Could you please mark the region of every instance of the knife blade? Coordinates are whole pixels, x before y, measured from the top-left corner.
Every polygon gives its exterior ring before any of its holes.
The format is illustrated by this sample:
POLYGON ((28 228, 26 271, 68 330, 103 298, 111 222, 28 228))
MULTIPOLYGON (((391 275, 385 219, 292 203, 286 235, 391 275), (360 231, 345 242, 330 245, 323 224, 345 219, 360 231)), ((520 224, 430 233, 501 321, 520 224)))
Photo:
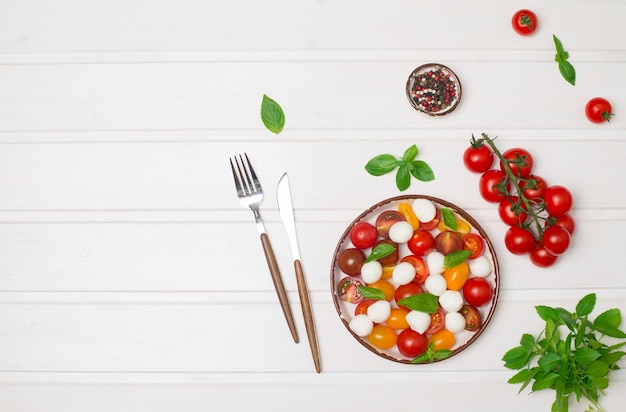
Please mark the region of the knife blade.
POLYGON ((317 339, 312 309, 302 266, 299 247, 297 237, 293 207, 289 179, 287 173, 284 173, 279 182, 277 190, 277 196, 279 212, 282 221, 288 236, 292 252, 299 296, 304 318, 305 326, 314 363, 317 373, 321 372, 319 349, 317 339))

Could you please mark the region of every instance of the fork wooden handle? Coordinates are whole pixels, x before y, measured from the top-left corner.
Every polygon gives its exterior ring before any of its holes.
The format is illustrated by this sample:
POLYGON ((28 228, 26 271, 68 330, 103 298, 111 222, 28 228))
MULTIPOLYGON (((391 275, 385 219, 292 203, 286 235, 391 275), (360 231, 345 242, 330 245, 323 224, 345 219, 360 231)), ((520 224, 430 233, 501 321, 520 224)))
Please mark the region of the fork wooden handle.
POLYGON ((292 335, 295 342, 299 342, 298 336, 294 320, 289 303, 280 272, 273 249, 268 236, 266 233, 262 233, 260 236, 269 269, 280 304, 292 335))
POLYGON ((300 301, 303 313, 306 330, 317 374, 321 372, 319 349, 317 339, 315 327, 311 305, 305 278, 300 260, 296 259, 294 262, 296 277, 300 301))

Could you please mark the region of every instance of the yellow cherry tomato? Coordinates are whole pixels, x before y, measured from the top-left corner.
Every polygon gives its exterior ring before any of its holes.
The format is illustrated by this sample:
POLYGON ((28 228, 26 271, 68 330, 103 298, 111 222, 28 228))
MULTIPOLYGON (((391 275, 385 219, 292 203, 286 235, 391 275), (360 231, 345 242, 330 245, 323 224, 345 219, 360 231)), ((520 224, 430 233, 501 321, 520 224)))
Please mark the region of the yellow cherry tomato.
POLYGON ((389 318, 386 320, 386 324, 393 329, 397 330, 404 329, 410 327, 406 319, 406 315, 410 312, 408 309, 401 307, 393 307, 391 311, 389 318))
POLYGON ((413 210, 412 206, 405 202, 401 202, 398 206, 398 211, 404 216, 408 223, 410 223, 414 230, 416 230, 419 228, 420 222, 418 218, 415 214, 413 210))
POLYGON ((368 335, 368 339, 371 344, 381 349, 388 349, 394 346, 397 340, 397 336, 395 330, 390 327, 386 325, 379 324, 374 326, 372 332, 368 335))
POLYGON ((388 279, 392 277, 394 268, 396 266, 384 266, 383 269, 382 274, 382 278, 384 279, 388 279))
POLYGON ((429 339, 429 343, 432 342, 433 344, 433 350, 450 350, 453 346, 455 342, 455 338, 454 333, 446 329, 443 329, 431 335, 429 339))
POLYGON ((446 281, 447 289, 457 291, 461 289, 467 280, 469 276, 469 264, 465 261, 453 267, 444 269, 443 275, 446 281))
POLYGON ((377 281, 368 285, 368 287, 375 288, 380 290, 384 293, 385 299, 385 300, 389 301, 393 298, 395 293, 395 289, 393 285, 388 281, 382 278, 377 281))
POLYGON ((466 234, 470 232, 471 228, 469 224, 463 220, 459 219, 456 219, 457 228, 455 230, 446 225, 443 219, 438 223, 437 227, 440 232, 447 231, 454 231, 461 234, 466 234))

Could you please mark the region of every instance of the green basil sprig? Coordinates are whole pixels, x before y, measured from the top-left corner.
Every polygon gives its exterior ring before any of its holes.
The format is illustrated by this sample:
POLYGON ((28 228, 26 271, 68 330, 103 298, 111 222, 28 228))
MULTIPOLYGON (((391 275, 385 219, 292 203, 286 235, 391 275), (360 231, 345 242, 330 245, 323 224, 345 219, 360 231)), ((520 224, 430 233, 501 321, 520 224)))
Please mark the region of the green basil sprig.
POLYGON ((438 298, 434 295, 430 293, 421 293, 406 297, 397 302, 399 306, 403 306, 410 309, 427 313, 431 314, 438 311, 438 298))
POLYGON ((381 176, 391 172, 397 168, 396 177, 396 185, 400 191, 404 191, 408 189, 410 185, 411 176, 421 181, 426 182, 434 180, 434 174, 429 165, 425 162, 420 160, 416 160, 418 153, 418 149, 416 145, 411 145, 404 153, 402 158, 398 159, 394 156, 390 154, 385 154, 377 155, 366 163, 365 169, 368 173, 374 176, 381 176))
POLYGON ((561 42, 554 34, 553 37, 556 49, 555 61, 558 63, 559 70, 563 78, 572 85, 575 85, 576 77, 576 72, 572 64, 568 61, 569 53, 565 51, 561 42))
POLYGON ((279 134, 283 129, 285 122, 285 116, 283 110, 279 104, 275 101, 264 94, 261 105, 261 119, 266 128, 275 134, 279 134))
POLYGON ((455 252, 452 252, 445 256, 444 261, 444 268, 452 268, 458 265, 467 260, 472 253, 472 251, 463 249, 455 252))
POLYGON ((429 342, 427 351, 416 357, 410 362, 415 364, 428 362, 432 363, 436 360, 440 360, 445 359, 451 356, 453 352, 452 350, 448 350, 444 349, 434 350, 434 341, 429 342))
POLYGON ((367 258, 364 262, 365 263, 372 261, 378 260, 392 254, 397 249, 388 243, 381 243, 375 247, 367 258))

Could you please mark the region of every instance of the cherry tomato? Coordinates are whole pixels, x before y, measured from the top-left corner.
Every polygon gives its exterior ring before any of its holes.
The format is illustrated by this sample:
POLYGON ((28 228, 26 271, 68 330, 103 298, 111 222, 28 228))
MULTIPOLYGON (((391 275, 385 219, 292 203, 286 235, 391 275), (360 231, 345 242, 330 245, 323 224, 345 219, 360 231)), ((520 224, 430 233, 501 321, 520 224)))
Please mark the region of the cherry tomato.
POLYGON ((553 255, 558 256, 564 253, 568 248, 570 244, 570 239, 571 235, 566 229, 557 225, 555 225, 545 229, 542 236, 542 240, 543 246, 547 252, 553 255))
POLYGON ((463 159, 464 164, 467 169, 475 173, 483 173, 490 169, 493 163, 494 155, 492 149, 481 142, 481 143, 468 147, 464 152, 463 159))
POLYGON ((566 214, 571 210, 573 202, 572 196, 569 190, 563 186, 555 185, 547 188, 544 194, 544 200, 548 214, 557 218, 566 214))
POLYGON ((434 246, 434 239, 431 233, 425 230, 420 229, 415 231, 413 237, 408 241, 407 245, 409 249, 414 255, 423 256, 427 255, 433 250, 434 246))
POLYGON ((411 205, 405 202, 400 202, 398 206, 398 211, 404 216, 406 220, 416 231, 419 227, 420 222, 415 214, 413 209, 411 205))
POLYGON ((469 331, 475 331, 479 329, 481 325, 482 320, 481 315, 477 308, 469 305, 464 305, 461 310, 460 313, 465 317, 466 323, 465 329, 469 331))
POLYGON ((434 217, 431 221, 425 222, 420 221, 420 229, 424 230, 429 231, 435 228, 439 223, 441 219, 441 213, 439 209, 437 209, 436 212, 435 219, 434 217))
POLYGON ((423 335, 409 328, 407 328, 400 333, 397 338, 397 346, 400 353, 409 358, 413 358, 427 351, 428 347, 428 339, 423 335))
POLYGON ((388 238, 389 230, 392 225, 397 222, 406 220, 404 216, 400 212, 396 210, 386 210, 379 215, 376 220, 375 225, 378 232, 380 236, 384 238, 388 238))
POLYGON ((368 339, 371 344, 381 349, 388 349, 392 347, 396 344, 397 340, 397 336, 395 330, 390 327, 386 325, 379 324, 374 326, 372 332, 368 335, 368 339))
POLYGON ((543 246, 539 246, 531 251, 529 256, 532 263, 539 267, 545 268, 551 266, 556 262, 558 257, 547 252, 543 246))
POLYGON ((475 277, 468 279, 463 288, 463 295, 468 304, 475 306, 482 306, 490 301, 493 293, 491 285, 488 281, 480 277, 475 277))
POLYGON ((342 271, 348 275, 352 276, 356 276, 360 274, 361 268, 366 258, 364 254, 361 250, 354 248, 347 248, 341 252, 338 256, 338 263, 339 267, 342 271))
POLYGON ((537 243, 533 234, 526 229, 516 226, 511 226, 506 232, 504 238, 505 246, 512 254, 521 255, 528 253, 535 247, 537 243))
POLYGON ((595 97, 588 101, 585 107, 585 114, 588 120, 594 123, 610 122, 611 117, 613 116, 611 104, 606 99, 599 97, 595 97))
POLYGON ((370 305, 377 301, 374 299, 365 299, 358 303, 355 309, 354 315, 365 314, 367 314, 367 310, 370 305))
POLYGON ((513 16, 511 21, 513 29, 515 30, 515 32, 521 35, 526 36, 531 34, 537 30, 537 19, 536 14, 529 10, 524 9, 516 12, 513 16))
POLYGON ((526 221, 528 217, 527 210, 526 206, 522 203, 518 203, 519 199, 517 196, 512 196, 505 199, 500 202, 498 208, 498 213, 502 221, 506 224, 510 226, 518 225, 522 224, 526 221))
POLYGON ((524 180, 520 181, 519 184, 523 192, 524 196, 528 199, 537 199, 541 198, 544 194, 548 186, 546 182, 542 177, 535 175, 531 175, 528 181, 524 180))
MULTIPOLYGON (((505 159, 507 159, 507 163, 513 174, 520 177, 527 178, 530 176, 534 165, 534 161, 532 156, 527 150, 520 148, 513 148, 506 151, 502 154, 505 159)), ((504 172, 505 168, 503 162, 500 160, 500 170, 504 172)))
MULTIPOLYGON (((491 169, 481 175, 479 182, 479 191, 484 200, 494 203, 499 202, 507 196, 503 193, 500 193, 499 187, 500 183, 505 181, 506 177, 505 173, 500 170, 491 169)), ((507 184, 506 188, 507 192, 511 184, 507 184)))
POLYGON ((394 299, 396 304, 404 298, 416 295, 416 294, 425 293, 421 286, 414 282, 410 282, 407 284, 398 286, 394 294, 394 299))
POLYGON ((378 237, 378 231, 374 226, 367 222, 359 222, 351 229, 350 234, 350 239, 352 243, 356 248, 361 249, 366 249, 372 247, 375 243, 378 237))
POLYGON ((469 259, 474 259, 482 255, 484 248, 484 241, 481 236, 474 233, 466 233, 462 238, 464 249, 472 251, 472 253, 469 257, 469 259))
POLYGON ((402 307, 393 307, 388 318, 385 323, 391 328, 396 330, 405 329, 409 327, 406 317, 407 313, 409 313, 409 309, 402 307))
POLYGON ((471 226, 465 221, 461 219, 456 219, 456 228, 454 229, 451 227, 447 226, 443 220, 438 223, 437 227, 440 232, 447 231, 454 231, 460 234, 465 234, 470 232, 471 228, 471 226))
POLYGON ((573 218, 568 214, 566 214, 559 217, 555 219, 554 225, 557 225, 562 227, 567 230, 570 234, 571 235, 573 235, 575 228, 575 222, 573 218))
POLYGON ((469 275, 469 264, 465 261, 453 267, 444 269, 443 275, 446 281, 447 286, 448 290, 457 291, 461 289, 468 279, 469 275))
POLYGON ((384 293, 385 299, 385 300, 389 301, 393 298, 395 293, 395 289, 393 285, 387 280, 382 278, 377 281, 366 286, 380 290, 384 293))
POLYGON ((407 255, 401 259, 401 262, 409 262, 414 266, 416 271, 416 275, 413 281, 418 284, 423 284, 426 280, 429 274, 429 270, 427 265, 423 258, 413 255, 407 255))
POLYGON ((428 329, 424 333, 428 335, 431 335, 443 329, 445 325, 445 314, 442 308, 440 306, 436 312, 431 314, 431 322, 428 329))
POLYGON ((394 247, 395 249, 393 253, 378 260, 383 266, 391 266, 396 264, 399 260, 399 256, 398 245, 394 242, 388 239, 381 239, 375 243, 374 248, 379 245, 385 243, 390 245, 394 247))
POLYGON ((450 231, 445 231, 438 234, 434 239, 435 243, 435 249, 439 252, 445 255, 461 250, 463 247, 463 243, 460 236, 456 232, 450 231))
POLYGON ((341 299, 351 303, 357 303, 363 300, 364 298, 360 291, 358 290, 358 286, 365 286, 363 282, 360 279, 352 277, 345 277, 339 281, 337 288, 338 294, 341 299))
POLYGON ((441 350, 448 350, 452 348, 455 342, 455 338, 454 333, 446 329, 442 329, 432 335, 429 339, 429 343, 432 342, 434 351, 441 350))

